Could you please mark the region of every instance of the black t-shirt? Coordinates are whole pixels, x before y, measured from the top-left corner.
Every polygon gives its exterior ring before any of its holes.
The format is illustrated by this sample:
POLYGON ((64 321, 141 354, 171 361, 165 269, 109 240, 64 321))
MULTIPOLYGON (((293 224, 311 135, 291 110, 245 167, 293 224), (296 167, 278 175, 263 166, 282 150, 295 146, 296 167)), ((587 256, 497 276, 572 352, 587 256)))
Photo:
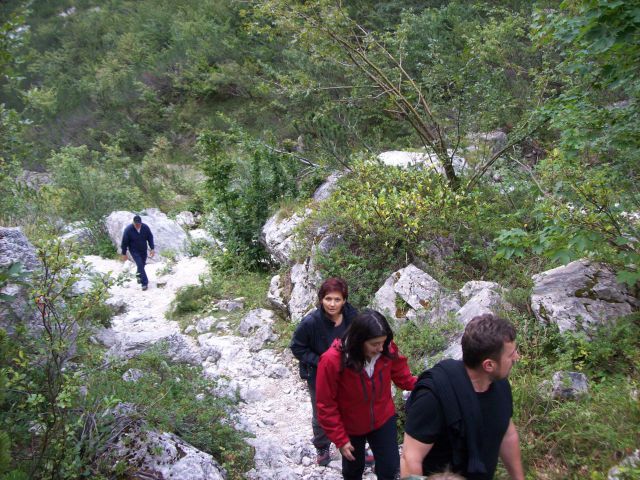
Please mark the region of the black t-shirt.
MULTIPOLYGON (((447 468, 451 469, 452 451, 442 409, 436 396, 429 389, 423 389, 417 392, 407 415, 405 430, 409 435, 420 442, 434 445, 423 461, 423 476, 444 471, 447 468)), ((500 446, 512 415, 512 399, 511 390, 508 380, 504 379, 491 384, 487 392, 477 393, 483 421, 483 425, 479 428, 481 443, 479 447, 481 457, 488 473, 484 475, 469 475, 464 471, 457 471, 469 480, 489 480, 493 479, 497 463, 500 446)))

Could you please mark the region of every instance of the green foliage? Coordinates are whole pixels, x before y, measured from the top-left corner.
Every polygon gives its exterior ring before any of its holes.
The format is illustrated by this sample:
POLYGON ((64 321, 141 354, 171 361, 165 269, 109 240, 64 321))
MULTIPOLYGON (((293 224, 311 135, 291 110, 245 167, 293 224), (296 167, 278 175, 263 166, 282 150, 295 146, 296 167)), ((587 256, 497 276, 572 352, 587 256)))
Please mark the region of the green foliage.
POLYGON ((200 135, 198 142, 200 149, 203 169, 207 176, 205 191, 207 203, 217 214, 220 229, 213 234, 221 237, 225 244, 224 262, 220 266, 229 268, 234 265, 242 264, 251 269, 262 268, 269 263, 268 255, 259 242, 260 231, 267 219, 271 208, 287 198, 295 198, 298 192, 295 179, 299 168, 295 160, 289 155, 278 153, 264 144, 250 140, 240 133, 228 135, 219 133, 207 132, 200 135))
POLYGON ((2 421, 10 435, 13 451, 20 451, 19 466, 21 470, 29 473, 29 478, 68 478, 76 475, 78 466, 74 464, 75 424, 77 418, 75 408, 80 378, 70 362, 80 356, 91 330, 100 321, 108 325, 107 317, 96 318, 96 313, 104 302, 108 284, 96 283, 95 288, 81 297, 72 295, 72 289, 80 273, 77 256, 69 247, 57 242, 51 242, 39 248, 38 253, 42 268, 32 279, 30 297, 35 300, 38 322, 41 328, 31 332, 18 324, 8 352, 2 359, 2 370, 7 376, 7 394, 2 415, 2 421), (39 444, 38 450, 27 447, 37 436, 39 444))
POLYGON ((429 265, 443 277, 447 277, 452 281, 488 276, 497 280, 505 278, 526 285, 526 270, 516 265, 506 265, 492 260, 492 240, 500 226, 517 224, 520 219, 520 212, 510 212, 510 199, 493 187, 485 187, 469 193, 451 191, 438 176, 425 169, 406 169, 383 167, 372 161, 355 162, 351 174, 342 181, 339 189, 313 215, 302 230, 302 237, 313 238, 318 225, 328 225, 328 231, 343 239, 343 246, 318 257, 318 264, 324 276, 337 275, 345 277, 360 304, 367 304, 386 276, 413 261, 420 261, 429 265), (448 246, 440 259, 433 247, 438 242, 448 246))
POLYGON ((110 151, 106 156, 85 147, 66 147, 52 156, 47 162, 54 173, 55 185, 49 193, 51 200, 60 206, 60 210, 73 220, 82 220, 96 225, 107 214, 114 210, 123 209, 135 209, 140 206, 139 201, 140 195, 135 185, 123 181, 114 174, 127 166, 128 159, 119 155, 117 151, 110 151))
POLYGON ((434 322, 421 325, 413 321, 407 321, 397 329, 394 339, 402 354, 409 359, 410 368, 413 373, 418 374, 435 364, 433 358, 447 347, 452 338, 460 331, 460 324, 456 319, 434 322))
POLYGON ((207 279, 199 284, 185 287, 178 291, 170 309, 169 317, 175 319, 191 314, 204 313, 211 313, 212 304, 217 300, 241 297, 245 298, 245 309, 252 309, 265 307, 265 293, 268 289, 270 275, 265 272, 242 271, 236 270, 229 272, 223 272, 212 269, 207 279))
POLYGON ((184 315, 201 312, 211 304, 212 297, 209 290, 206 285, 203 284, 199 285, 191 285, 183 288, 178 291, 173 301, 169 316, 171 318, 177 318, 184 315))
MULTIPOLYGON (((25 286, 28 285, 27 280, 29 273, 23 270, 23 265, 19 262, 11 264, 9 267, 0 269, 0 289, 2 289, 8 283, 25 286)), ((0 292, 0 302, 10 302, 14 300, 15 296, 0 292)))

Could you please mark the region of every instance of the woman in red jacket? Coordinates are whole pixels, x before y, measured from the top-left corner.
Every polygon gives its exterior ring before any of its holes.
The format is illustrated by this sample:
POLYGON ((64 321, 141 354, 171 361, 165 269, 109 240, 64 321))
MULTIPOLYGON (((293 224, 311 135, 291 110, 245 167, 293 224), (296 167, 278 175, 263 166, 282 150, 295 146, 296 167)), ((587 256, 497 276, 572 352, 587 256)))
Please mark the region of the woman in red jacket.
POLYGON ((393 333, 385 317, 378 312, 367 309, 357 315, 342 339, 336 339, 331 346, 321 357, 317 371, 316 388, 316 398, 319 422, 329 438, 339 449, 342 455, 342 468, 343 478, 349 480, 361 480, 364 469, 365 442, 368 441, 375 458, 375 470, 378 480, 393 480, 399 476, 399 459, 395 409, 391 393, 391 381, 404 390, 412 390, 417 379, 409 370, 406 357, 400 355, 393 341, 393 333))

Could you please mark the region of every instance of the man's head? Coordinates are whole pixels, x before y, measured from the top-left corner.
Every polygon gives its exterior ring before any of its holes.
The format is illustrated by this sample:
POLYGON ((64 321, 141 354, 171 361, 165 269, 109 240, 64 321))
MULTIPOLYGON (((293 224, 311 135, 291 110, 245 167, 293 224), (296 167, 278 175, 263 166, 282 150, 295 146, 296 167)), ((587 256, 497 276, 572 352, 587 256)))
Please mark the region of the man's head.
POLYGON ((520 358, 515 344, 516 332, 512 324, 508 321, 491 314, 485 314, 473 318, 466 327, 461 341, 464 363, 468 368, 475 369, 481 368, 495 380, 507 377, 514 363, 520 358))
POLYGON ((135 215, 133 218, 133 224, 137 226, 140 226, 142 222, 140 215, 135 215))

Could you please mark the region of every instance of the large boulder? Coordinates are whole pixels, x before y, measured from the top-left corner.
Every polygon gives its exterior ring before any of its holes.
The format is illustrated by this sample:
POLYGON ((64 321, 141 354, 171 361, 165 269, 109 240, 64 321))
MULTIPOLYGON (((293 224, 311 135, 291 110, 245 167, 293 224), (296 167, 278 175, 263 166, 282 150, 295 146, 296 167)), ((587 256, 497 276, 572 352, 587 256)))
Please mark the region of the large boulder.
MULTIPOLYGON (((154 237, 155 249, 157 253, 170 252, 179 257, 183 256, 186 252, 188 238, 186 233, 180 225, 175 221, 168 218, 166 214, 155 208, 150 208, 141 213, 142 221, 149 226, 154 237)), ((131 223, 135 213, 126 211, 114 211, 105 219, 105 226, 112 241, 116 248, 120 251, 120 246, 124 229, 131 223)))
POLYGON ((260 240, 275 261, 281 264, 290 264, 292 254, 296 247, 295 236, 295 230, 309 215, 312 211, 310 208, 301 213, 295 213, 288 217, 282 217, 281 212, 277 213, 268 219, 262 229, 260 240))
MULTIPOLYGON (((34 272, 40 268, 40 264, 35 248, 29 241, 20 228, 0 227, 0 269, 8 268, 15 263, 20 263, 25 272, 34 272)), ((14 284, 6 284, 0 292, 14 297, 13 302, 0 302, 0 327, 12 332, 15 322, 24 322, 29 325, 36 321, 36 312, 33 304, 28 297, 28 288, 14 284)))
POLYGON ((581 328, 588 332, 596 326, 614 321, 637 310, 640 306, 640 302, 631 294, 626 286, 617 282, 614 271, 606 265, 586 260, 581 260, 532 276, 534 285, 531 297, 531 305, 537 319, 542 322, 557 324, 561 332, 574 331, 581 328))
POLYGON ((419 318, 429 318, 430 322, 444 319, 461 308, 456 296, 447 292, 439 283, 429 275, 412 264, 408 266, 393 273, 376 293, 371 307, 386 315, 388 319, 396 324, 400 324, 408 320, 415 320, 419 318))
POLYGON ((323 201, 329 198, 331 194, 337 187, 338 180, 339 180, 345 172, 334 172, 329 176, 325 182, 318 187, 314 193, 313 198, 314 201, 319 202, 323 201))
MULTIPOLYGON (((445 174, 443 165, 435 153, 404 151, 387 151, 379 154, 378 159, 383 165, 404 168, 416 167, 426 169, 431 169, 442 175, 445 174)), ((465 159, 454 154, 452 150, 448 150, 448 154, 452 160, 454 171, 458 174, 463 173, 467 168, 467 164, 465 159)))
POLYGON ((577 399, 587 396, 589 390, 587 377, 582 372, 559 371, 554 373, 552 380, 543 382, 541 386, 541 391, 547 396, 556 400, 570 400, 577 399))

